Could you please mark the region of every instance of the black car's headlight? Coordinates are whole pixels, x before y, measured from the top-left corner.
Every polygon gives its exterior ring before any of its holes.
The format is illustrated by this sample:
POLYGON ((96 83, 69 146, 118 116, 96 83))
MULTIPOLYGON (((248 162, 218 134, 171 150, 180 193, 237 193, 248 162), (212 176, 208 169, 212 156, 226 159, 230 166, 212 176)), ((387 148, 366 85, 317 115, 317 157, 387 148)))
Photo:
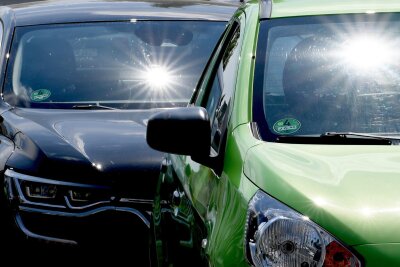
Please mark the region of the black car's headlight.
POLYGON ((29 182, 25 182, 24 185, 25 193, 29 198, 44 199, 55 199, 57 194, 57 186, 55 185, 44 184, 38 183, 29 182))
POLYGON ((320 227, 305 217, 276 200, 262 191, 258 191, 249 203, 246 232, 245 248, 248 259, 252 264, 258 267, 273 266, 290 266, 313 267, 321 266, 328 267, 338 266, 345 267, 357 267, 361 266, 359 259, 347 248, 341 243, 320 227))
POLYGON ((112 198, 110 193, 110 189, 106 187, 94 185, 90 185, 53 180, 44 178, 31 176, 15 172, 11 168, 5 171, 5 186, 8 197, 10 201, 16 201, 20 204, 45 206, 46 207, 60 208, 79 209, 91 207, 96 205, 109 204, 112 198))

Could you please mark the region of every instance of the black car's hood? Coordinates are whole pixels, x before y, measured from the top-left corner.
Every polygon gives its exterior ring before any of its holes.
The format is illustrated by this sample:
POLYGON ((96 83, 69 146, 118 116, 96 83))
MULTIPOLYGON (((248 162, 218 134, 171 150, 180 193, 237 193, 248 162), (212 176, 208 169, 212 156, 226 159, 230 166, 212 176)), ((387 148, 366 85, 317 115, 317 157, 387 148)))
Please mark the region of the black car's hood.
POLYGON ((93 166, 100 170, 109 171, 116 168, 119 169, 122 167, 127 168, 149 161, 148 156, 153 156, 145 141, 145 130, 144 126, 136 122, 127 120, 111 120, 113 119, 102 120, 99 118, 95 118, 88 120, 76 119, 73 118, 55 122, 53 126, 56 134, 78 151, 83 156, 91 162, 93 166))
POLYGON ((3 129, 15 143, 16 147, 15 151, 6 164, 18 171, 47 178, 65 180, 83 183, 114 184, 127 184, 127 181, 140 187, 145 183, 154 183, 157 178, 162 158, 162 154, 151 149, 146 142, 146 122, 148 117, 157 110, 139 111, 100 111, 15 109, 3 113, 3 129))

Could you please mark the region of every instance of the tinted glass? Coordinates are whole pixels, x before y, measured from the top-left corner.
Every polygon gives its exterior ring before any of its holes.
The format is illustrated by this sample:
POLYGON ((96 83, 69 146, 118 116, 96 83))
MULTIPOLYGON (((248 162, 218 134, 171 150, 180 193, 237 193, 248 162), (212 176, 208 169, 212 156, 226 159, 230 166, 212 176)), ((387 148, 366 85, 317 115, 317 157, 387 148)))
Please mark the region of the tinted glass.
POLYGON ((4 29, 3 28, 3 24, 1 20, 0 21, 0 49, 2 46, 3 39, 2 36, 3 38, 3 33, 4 29))
POLYGON ((218 76, 217 75, 214 79, 211 89, 211 90, 208 97, 207 102, 205 107, 208 113, 210 120, 213 120, 214 118, 215 112, 222 92, 221 91, 220 84, 218 78, 218 76))
POLYGON ((236 83, 237 73, 241 44, 239 25, 235 23, 233 26, 233 31, 225 48, 224 53, 216 71, 212 88, 208 97, 206 109, 207 108, 210 117, 212 130, 211 135, 211 146, 216 153, 220 152, 222 138, 226 130, 230 106, 230 102, 236 83), (209 107, 209 102, 214 103, 211 110, 209 107))
POLYGON ((328 16, 307 18, 282 19, 262 22, 258 51, 255 82, 255 118, 261 126, 263 136, 270 140, 282 135, 318 135, 328 132, 356 132, 383 135, 400 135, 400 129, 400 50, 400 22, 393 15, 328 16))
POLYGON ((186 105, 194 89, 212 51, 225 27, 225 22, 187 21, 137 21, 129 22, 95 23, 52 25, 23 27, 16 30, 5 86, 3 90, 5 100, 12 105, 35 108, 68 108, 78 104, 99 104, 119 108, 144 108, 178 106, 186 105))

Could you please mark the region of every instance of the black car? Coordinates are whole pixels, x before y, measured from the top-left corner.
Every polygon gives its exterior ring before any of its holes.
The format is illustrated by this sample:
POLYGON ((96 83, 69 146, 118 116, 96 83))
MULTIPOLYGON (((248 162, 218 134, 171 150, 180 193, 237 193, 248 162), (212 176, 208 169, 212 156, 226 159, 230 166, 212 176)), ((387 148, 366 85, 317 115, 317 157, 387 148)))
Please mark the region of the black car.
POLYGON ((0 169, 4 182, 4 198, 20 233, 29 238, 72 245, 102 242, 109 238, 119 241, 124 240, 146 247, 153 200, 162 159, 162 154, 149 148, 145 139, 147 117, 161 109, 186 106, 198 80, 236 7, 231 4, 204 2, 163 1, 155 2, 117 1, 56 2, 44 1, 0 8, 0 77, 2 88, 0 103, 0 169))

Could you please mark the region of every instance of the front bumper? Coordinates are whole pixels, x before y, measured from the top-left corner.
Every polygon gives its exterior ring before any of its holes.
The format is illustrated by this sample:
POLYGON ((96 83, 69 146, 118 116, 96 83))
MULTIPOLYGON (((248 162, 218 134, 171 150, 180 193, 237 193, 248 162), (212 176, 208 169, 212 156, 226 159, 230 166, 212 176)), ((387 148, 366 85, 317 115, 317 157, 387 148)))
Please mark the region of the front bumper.
POLYGON ((118 238, 134 239, 138 242, 145 240, 150 227, 150 220, 152 204, 152 200, 137 199, 113 195, 110 188, 99 186, 57 181, 21 174, 9 169, 5 173, 5 191, 14 215, 15 222, 17 226, 25 236, 42 241, 59 243, 71 245, 75 245, 118 238), (57 197, 53 199, 30 197, 25 188, 28 183, 32 184, 57 186, 57 197), (77 191, 84 192, 102 192, 98 198, 85 201, 73 199, 71 192, 77 191))

